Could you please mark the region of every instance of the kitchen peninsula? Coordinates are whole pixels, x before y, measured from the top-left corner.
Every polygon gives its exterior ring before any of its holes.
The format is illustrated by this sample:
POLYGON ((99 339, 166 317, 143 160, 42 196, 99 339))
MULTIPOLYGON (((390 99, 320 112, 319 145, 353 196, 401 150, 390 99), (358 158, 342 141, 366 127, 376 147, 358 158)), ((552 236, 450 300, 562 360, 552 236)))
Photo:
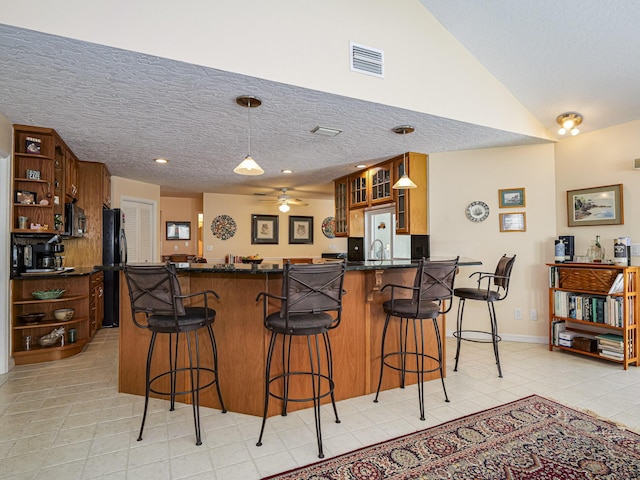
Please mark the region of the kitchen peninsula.
MULTIPOLYGON (((180 283, 184 294, 211 289, 220 294, 220 300, 213 305, 217 312, 214 328, 218 350, 220 385, 226 408, 231 411, 253 415, 262 415, 264 396, 264 375, 269 333, 263 325, 262 304, 254 300, 260 291, 281 293, 282 267, 278 265, 232 265, 178 264, 180 283)), ((379 374, 381 337, 384 318, 382 303, 389 298, 389 292, 379 293, 383 285, 389 283, 411 285, 415 276, 415 264, 408 260, 349 262, 345 276, 342 320, 339 326, 330 332, 334 359, 334 376, 336 401, 375 392, 379 374)), ((136 327, 131 320, 129 297, 123 272, 121 276, 119 391, 144 396, 144 379, 149 332, 136 327)), ((201 393, 201 405, 219 408, 217 397, 211 388, 201 393)), ((399 387, 399 375, 385 375, 382 390, 399 387)), ((154 358, 152 370, 166 366, 166 359, 159 355, 154 358)), ((279 402, 270 402, 269 416, 279 413, 279 402)), ((480 265, 478 261, 461 258, 460 265, 480 265)), ((431 338, 425 349, 436 351, 435 339, 431 338)), ((291 410, 306 408, 306 403, 289 404, 291 410)), ((397 341, 397 329, 388 332, 391 341, 397 341)), ((445 331, 445 317, 439 319, 441 332, 445 331)), ((167 345, 158 345, 156 352, 166 351, 167 345)), ((407 383, 415 383, 411 375, 407 379, 407 383)), ((439 378, 434 372, 428 379, 439 378)), ((295 361, 304 362, 304 355, 295 361)), ((212 362, 205 355, 203 362, 212 362)), ((306 340, 298 337, 293 342, 306 340)), ((292 391, 299 387, 292 384, 292 391)))

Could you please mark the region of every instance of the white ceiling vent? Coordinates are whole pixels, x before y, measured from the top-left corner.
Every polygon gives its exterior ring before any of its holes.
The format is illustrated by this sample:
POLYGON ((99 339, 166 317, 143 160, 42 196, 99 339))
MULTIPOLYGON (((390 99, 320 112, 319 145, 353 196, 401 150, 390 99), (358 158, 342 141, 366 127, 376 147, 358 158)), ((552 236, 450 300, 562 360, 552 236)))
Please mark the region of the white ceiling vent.
POLYGON ((351 70, 357 72, 375 76, 380 78, 384 78, 384 52, 381 50, 350 42, 350 64, 351 70))

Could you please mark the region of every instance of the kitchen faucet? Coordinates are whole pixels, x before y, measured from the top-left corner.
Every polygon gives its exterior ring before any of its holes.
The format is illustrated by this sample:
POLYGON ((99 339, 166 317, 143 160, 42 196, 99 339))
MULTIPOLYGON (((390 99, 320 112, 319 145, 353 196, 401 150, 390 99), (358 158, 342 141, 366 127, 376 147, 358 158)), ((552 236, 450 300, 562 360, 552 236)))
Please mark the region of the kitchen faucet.
POLYGON ((376 259, 383 260, 384 245, 381 239, 375 239, 371 244, 370 248, 371 254, 371 259, 376 259), (379 243, 380 246, 378 252, 376 252, 375 247, 376 243, 379 243))

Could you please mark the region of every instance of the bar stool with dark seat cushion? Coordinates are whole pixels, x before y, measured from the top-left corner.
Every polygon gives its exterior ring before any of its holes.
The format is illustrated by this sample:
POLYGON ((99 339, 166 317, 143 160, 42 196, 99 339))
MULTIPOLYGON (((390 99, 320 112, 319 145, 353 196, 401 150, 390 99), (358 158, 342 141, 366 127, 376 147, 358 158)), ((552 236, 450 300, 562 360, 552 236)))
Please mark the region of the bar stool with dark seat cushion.
POLYGON ((401 373, 401 388, 404 388, 406 373, 417 373, 420 419, 425 421, 424 408, 424 374, 439 371, 446 402, 449 402, 443 376, 443 354, 442 341, 437 320, 440 315, 448 312, 451 308, 458 258, 454 259, 442 261, 428 261, 422 258, 417 270, 413 286, 390 284, 384 285, 381 290, 391 287, 391 299, 384 302, 383 307, 386 317, 382 335, 380 378, 374 402, 378 401, 385 366, 401 373), (399 351, 385 353, 385 341, 391 317, 399 317, 399 351), (425 352, 425 338, 423 320, 432 320, 437 347, 437 356, 425 352), (409 334, 409 323, 412 323, 413 345, 408 344, 409 334), (411 292, 411 297, 402 296, 402 290, 411 292))
POLYGON ((169 263, 165 265, 124 266, 124 270, 128 286, 133 320, 136 326, 151 331, 151 337, 147 354, 145 403, 138 441, 142 440, 142 436, 147 413, 150 393, 170 396, 170 411, 175 410, 175 400, 177 395, 190 395, 193 411, 196 439, 196 445, 201 445, 201 435, 199 405, 200 392, 215 383, 223 414, 226 412, 223 401, 218 380, 218 371, 217 348, 212 327, 217 312, 209 306, 209 297, 220 298, 212 289, 182 296, 174 264, 169 263), (157 334, 169 334, 168 370, 151 378, 151 368, 157 334), (206 329, 212 351, 213 364, 209 366, 200 366, 200 346, 198 333, 201 329, 206 329), (186 337, 187 345, 188 366, 179 366, 178 357, 184 358, 185 353, 179 349, 180 340, 182 333, 186 337), (184 299, 201 300, 202 306, 193 307, 184 305, 184 299), (188 375, 182 379, 185 386, 185 391, 176 391, 178 378, 188 375), (144 314, 145 320, 143 324, 136 318, 136 314, 144 314), (163 388, 168 378, 169 391, 163 388))
POLYGON ((257 446, 261 446, 268 412, 269 397, 273 397, 282 401, 282 415, 286 416, 288 402, 313 402, 315 425, 318 446, 319 458, 323 458, 320 411, 320 400, 330 395, 337 424, 340 422, 335 404, 332 354, 329 335, 329 331, 337 327, 341 319, 345 262, 321 264, 304 264, 284 263, 282 295, 278 296, 262 291, 255 300, 263 299, 264 326, 271 332, 265 371, 265 394, 263 419, 257 446), (291 370, 291 354, 293 337, 306 337, 309 364, 291 370), (290 392, 290 382, 294 376, 307 376, 311 379, 308 391, 310 396, 302 398, 292 398, 290 392), (271 370, 276 341, 282 335, 282 370, 272 375, 271 370), (272 313, 267 310, 270 298, 280 303, 280 310, 272 313), (325 359, 321 362, 321 351, 319 337, 323 339, 325 359))
POLYGON ((503 377, 499 358, 498 343, 501 339, 498 333, 497 322, 494 303, 505 299, 508 294, 511 273, 516 256, 509 257, 505 254, 501 257, 493 274, 488 272, 474 272, 468 278, 478 275, 477 288, 456 288, 454 294, 459 300, 456 330, 453 334, 457 339, 454 371, 457 371, 461 344, 462 340, 480 343, 492 343, 499 376, 503 377), (466 300, 482 301, 487 303, 489 312, 491 331, 471 330, 463 330, 462 321, 466 300), (486 282, 486 287, 482 286, 482 281, 486 282))

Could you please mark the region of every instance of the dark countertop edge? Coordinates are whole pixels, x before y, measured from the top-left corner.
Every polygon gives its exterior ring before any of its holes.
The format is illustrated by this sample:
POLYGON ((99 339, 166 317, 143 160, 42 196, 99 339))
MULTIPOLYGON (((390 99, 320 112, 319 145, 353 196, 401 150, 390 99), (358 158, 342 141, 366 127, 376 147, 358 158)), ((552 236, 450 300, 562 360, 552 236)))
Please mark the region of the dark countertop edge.
POLYGON ((20 276, 11 275, 9 279, 16 280, 31 280, 47 278, 59 278, 77 276, 88 276, 101 270, 97 267, 78 267, 73 270, 61 273, 44 273, 25 275, 18 275, 20 276))
MULTIPOLYGON (((237 264, 232 268, 222 267, 218 264, 208 264, 200 263, 196 264, 180 263, 176 263, 177 272, 202 273, 266 274, 273 273, 282 273, 283 271, 281 264, 262 264, 253 269, 251 265, 243 264, 237 264)), ((419 263, 408 260, 388 260, 380 261, 347 262, 346 271, 371 271, 404 268, 416 268, 419 263)), ((459 259, 459 266, 476 266, 483 265, 481 261, 465 257, 459 259)), ((105 271, 121 271, 124 267, 120 265, 98 265, 94 269, 105 271)), ((434 257, 433 260, 442 260, 452 258, 450 257, 434 257)), ((155 263, 160 266, 163 263, 155 263)))

